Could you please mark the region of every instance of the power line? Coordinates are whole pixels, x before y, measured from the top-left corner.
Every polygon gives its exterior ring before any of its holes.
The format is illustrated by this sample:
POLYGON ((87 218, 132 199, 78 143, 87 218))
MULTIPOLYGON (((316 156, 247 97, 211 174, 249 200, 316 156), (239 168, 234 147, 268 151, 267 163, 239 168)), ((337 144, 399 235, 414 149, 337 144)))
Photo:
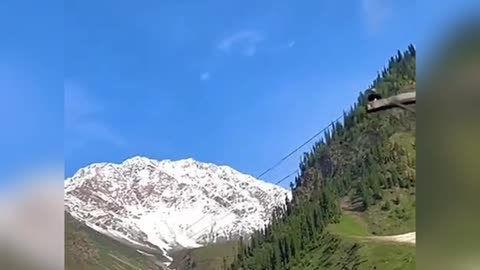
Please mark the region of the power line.
POLYGON ((286 176, 280 180, 274 183, 276 185, 278 185, 282 182, 287 179, 294 174, 298 172, 298 169, 296 169, 296 170, 286 176))
POLYGON ((332 123, 326 126, 326 127, 319 131, 311 137, 306 141, 292 151, 272 166, 266 170, 255 178, 259 179, 266 174, 272 170, 277 167, 287 159, 293 155, 295 153, 313 140, 320 135, 326 130, 334 123, 341 119, 344 116, 342 115, 338 117, 332 122, 332 123))

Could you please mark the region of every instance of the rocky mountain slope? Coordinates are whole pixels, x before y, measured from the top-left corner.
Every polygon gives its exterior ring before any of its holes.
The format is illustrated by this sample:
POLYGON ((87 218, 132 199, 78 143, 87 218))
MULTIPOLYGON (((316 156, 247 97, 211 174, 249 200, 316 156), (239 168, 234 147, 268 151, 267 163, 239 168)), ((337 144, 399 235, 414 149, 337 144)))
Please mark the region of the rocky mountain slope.
POLYGON ((65 213, 65 242, 64 253, 65 265, 61 269, 70 270, 96 270, 111 269, 134 270, 142 269, 143 270, 165 270, 169 269, 164 265, 166 258, 161 254, 154 252, 147 253, 134 247, 115 240, 92 229, 73 218, 67 213, 65 213))
POLYGON ((254 179, 229 167, 203 163, 190 159, 175 161, 159 161, 142 157, 133 157, 120 164, 104 163, 96 163, 79 170, 75 175, 65 180, 65 210, 78 220, 99 232, 140 247, 163 250, 165 256, 169 251, 189 247, 197 247, 209 242, 215 242, 233 238, 251 233, 254 229, 262 227, 269 219, 273 208, 283 203, 286 195, 290 196, 288 191, 280 187, 254 179))

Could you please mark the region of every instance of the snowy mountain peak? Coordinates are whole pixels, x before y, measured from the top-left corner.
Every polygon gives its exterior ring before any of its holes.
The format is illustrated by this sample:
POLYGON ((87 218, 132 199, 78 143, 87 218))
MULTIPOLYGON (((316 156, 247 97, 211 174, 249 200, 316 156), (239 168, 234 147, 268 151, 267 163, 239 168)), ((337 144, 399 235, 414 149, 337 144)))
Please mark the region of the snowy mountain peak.
POLYGON ((66 210, 73 216, 98 231, 143 247, 159 248, 165 251, 185 247, 196 247, 208 242, 218 241, 251 233, 254 229, 262 227, 270 218, 271 211, 274 207, 282 204, 289 192, 282 188, 241 173, 229 167, 199 162, 191 158, 175 161, 167 160, 159 161, 135 155, 119 164, 107 163, 96 163, 79 170, 75 175, 65 180, 65 200, 66 210))

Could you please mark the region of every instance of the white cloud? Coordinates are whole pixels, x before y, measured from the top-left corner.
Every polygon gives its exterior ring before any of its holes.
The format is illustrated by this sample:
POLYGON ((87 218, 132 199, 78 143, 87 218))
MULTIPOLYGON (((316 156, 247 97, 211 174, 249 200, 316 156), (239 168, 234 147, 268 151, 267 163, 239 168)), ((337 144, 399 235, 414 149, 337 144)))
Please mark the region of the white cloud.
POLYGON ((393 5, 391 0, 362 0, 362 13, 365 19, 367 25, 368 31, 372 34, 379 32, 387 22, 390 17, 391 17, 392 13, 393 5))
POLYGON ((200 78, 202 81, 206 81, 210 79, 211 78, 211 74, 208 72, 203 73, 201 74, 200 78))
POLYGON ((256 54, 258 44, 265 39, 263 35, 257 31, 245 30, 244 31, 240 31, 233 34, 223 39, 220 43, 218 47, 221 50, 228 53, 235 49, 237 49, 241 51, 243 55, 248 56, 252 56, 256 54))
POLYGON ((66 148, 71 150, 83 147, 92 141, 102 141, 117 146, 124 146, 124 139, 118 134, 106 123, 100 119, 100 116, 103 111, 102 105, 88 93, 86 89, 75 83, 69 82, 64 83, 64 107, 66 148))

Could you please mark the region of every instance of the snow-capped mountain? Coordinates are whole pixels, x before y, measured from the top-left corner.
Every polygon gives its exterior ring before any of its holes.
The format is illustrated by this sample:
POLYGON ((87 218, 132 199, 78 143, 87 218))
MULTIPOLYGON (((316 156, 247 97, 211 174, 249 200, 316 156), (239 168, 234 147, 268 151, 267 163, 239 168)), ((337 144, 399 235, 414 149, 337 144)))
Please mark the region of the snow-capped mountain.
POLYGON ((256 228, 260 228, 269 220, 272 208, 285 202, 285 195, 291 196, 287 190, 269 183, 263 182, 226 166, 203 163, 190 159, 175 161, 166 160, 159 161, 141 157, 133 157, 120 164, 104 163, 96 163, 79 170, 74 176, 65 180, 65 208, 72 216, 98 231, 122 240, 145 247, 159 248, 165 252, 184 247, 196 247, 206 243, 231 238, 252 232, 256 228))

